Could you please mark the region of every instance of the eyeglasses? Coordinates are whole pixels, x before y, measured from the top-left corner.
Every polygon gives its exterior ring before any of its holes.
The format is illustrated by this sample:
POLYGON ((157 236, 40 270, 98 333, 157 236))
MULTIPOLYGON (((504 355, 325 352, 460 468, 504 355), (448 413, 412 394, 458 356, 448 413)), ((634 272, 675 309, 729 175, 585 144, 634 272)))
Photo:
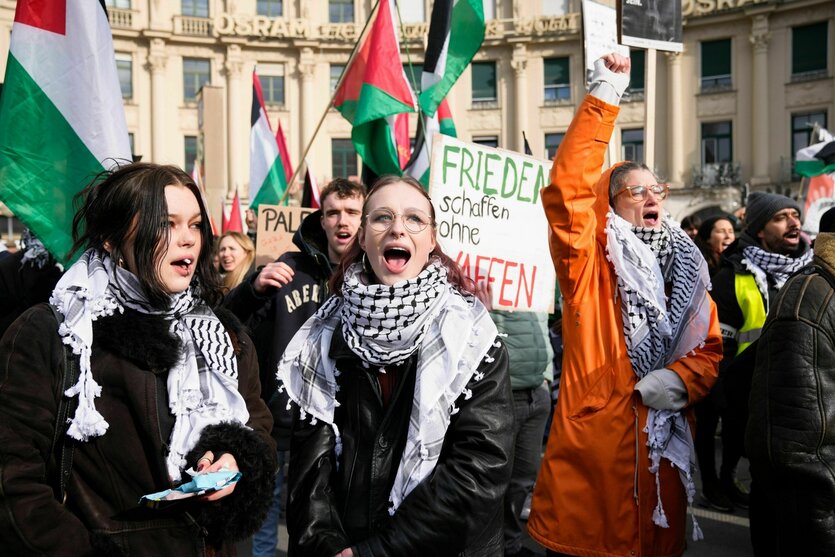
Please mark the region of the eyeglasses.
POLYGON ((370 212, 365 218, 367 223, 370 228, 378 232, 385 232, 389 230, 393 224, 397 216, 401 217, 403 225, 408 232, 415 234, 421 232, 433 223, 431 217, 424 212, 418 209, 408 209, 402 214, 395 213, 388 209, 381 208, 370 212))
POLYGON ((616 197, 627 191, 628 191, 632 199, 636 201, 644 201, 646 198, 650 190, 659 200, 663 200, 667 197, 669 190, 669 186, 666 184, 654 184, 652 185, 641 185, 627 186, 620 190, 615 196, 616 197))

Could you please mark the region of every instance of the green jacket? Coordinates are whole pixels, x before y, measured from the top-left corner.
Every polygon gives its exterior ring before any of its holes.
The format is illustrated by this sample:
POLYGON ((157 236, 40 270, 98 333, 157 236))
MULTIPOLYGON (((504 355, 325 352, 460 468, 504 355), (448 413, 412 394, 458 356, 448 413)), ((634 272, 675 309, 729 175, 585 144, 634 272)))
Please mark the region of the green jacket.
POLYGON ((508 335, 503 340, 509 354, 509 365, 512 389, 516 390, 537 387, 546 379, 550 381, 553 376, 553 352, 548 333, 548 313, 522 312, 495 310, 490 313, 500 333, 508 335))

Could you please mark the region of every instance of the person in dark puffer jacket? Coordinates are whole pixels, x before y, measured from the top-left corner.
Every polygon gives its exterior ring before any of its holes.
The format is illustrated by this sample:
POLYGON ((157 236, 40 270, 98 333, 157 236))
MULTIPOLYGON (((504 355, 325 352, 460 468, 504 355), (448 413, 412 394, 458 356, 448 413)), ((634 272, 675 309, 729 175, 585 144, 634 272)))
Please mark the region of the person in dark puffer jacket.
POLYGON ((814 262, 789 279, 780 291, 770 311, 758 344, 749 403, 750 410, 746 433, 746 444, 752 479, 750 504, 751 536, 756 557, 787 557, 797 555, 820 557, 835 555, 835 385, 835 233, 831 230, 816 237, 814 262))
POLYGON ((84 203, 73 221, 74 250, 87 249, 54 288, 49 305, 39 303, 16 320, 0 341, 0 537, 4 554, 66 556, 222 556, 235 554, 234 543, 252 534, 266 514, 274 482, 275 448, 269 435, 272 419, 259 394, 258 368, 253 344, 233 317, 213 312, 221 291, 211 267, 211 229, 200 191, 188 175, 176 167, 135 163, 101 175, 82 194, 84 203), (140 505, 140 497, 190 481, 189 473, 224 471, 241 472, 240 481, 218 491, 153 509, 140 505), (72 389, 61 387, 70 378, 72 389), (64 484, 61 470, 69 471, 64 484), (66 422, 61 415, 68 405, 66 422))

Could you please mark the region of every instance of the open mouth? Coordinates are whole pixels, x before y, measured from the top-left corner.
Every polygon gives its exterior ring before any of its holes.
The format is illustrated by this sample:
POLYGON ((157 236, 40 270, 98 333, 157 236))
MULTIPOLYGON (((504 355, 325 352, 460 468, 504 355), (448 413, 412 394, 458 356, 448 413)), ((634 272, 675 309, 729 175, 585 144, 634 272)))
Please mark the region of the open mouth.
POLYGON ((399 247, 392 247, 384 250, 383 254, 386 266, 389 272, 394 273, 399 273, 403 271, 411 258, 411 254, 407 249, 399 247))
POLYGON ((335 234, 335 236, 338 240, 345 241, 350 240, 352 236, 349 232, 345 231, 340 231, 335 234))
POLYGON ((654 211, 649 211, 643 215, 643 219, 645 227, 654 227, 658 224, 659 220, 659 213, 654 211))
POLYGON ((177 271, 182 276, 188 276, 192 267, 193 259, 189 258, 184 258, 177 260, 173 261, 171 264, 177 271))

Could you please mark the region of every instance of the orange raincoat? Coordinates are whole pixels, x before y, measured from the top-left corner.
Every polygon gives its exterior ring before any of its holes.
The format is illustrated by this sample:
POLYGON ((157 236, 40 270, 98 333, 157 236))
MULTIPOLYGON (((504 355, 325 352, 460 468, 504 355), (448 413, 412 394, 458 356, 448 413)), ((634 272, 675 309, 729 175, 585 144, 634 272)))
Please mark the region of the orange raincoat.
MULTIPOLYGON (((605 230, 610 170, 600 175, 605 152, 619 108, 587 95, 558 150, 551 173, 551 185, 543 190, 542 198, 551 230, 551 251, 564 301, 563 312, 564 359, 560 392, 546 450, 534 493, 528 529, 534 540, 555 551, 580 556, 679 556, 685 549, 686 496, 678 472, 666 459, 661 461, 661 497, 670 528, 656 527, 651 518, 657 501, 655 476, 651 473, 645 428, 648 410, 634 390, 637 379, 627 354, 616 276, 606 257, 607 236, 605 230)), ((706 396, 717 377, 722 345, 715 305, 711 302, 711 325, 703 348, 667 366, 680 376, 687 388, 688 406, 706 396)))

